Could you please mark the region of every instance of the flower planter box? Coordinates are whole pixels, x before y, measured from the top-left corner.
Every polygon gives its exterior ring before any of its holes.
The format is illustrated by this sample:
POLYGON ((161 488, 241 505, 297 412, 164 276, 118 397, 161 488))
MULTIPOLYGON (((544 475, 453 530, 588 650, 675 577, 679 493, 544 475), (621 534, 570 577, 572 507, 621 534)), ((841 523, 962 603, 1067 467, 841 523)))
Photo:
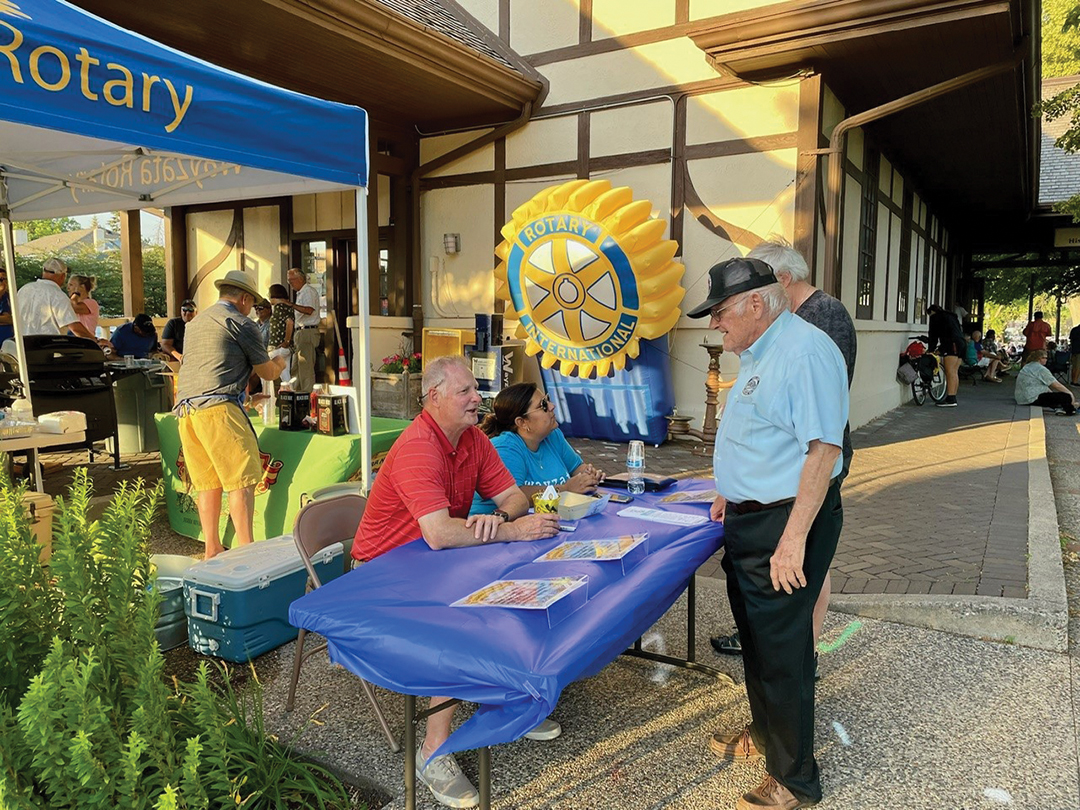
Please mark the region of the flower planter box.
POLYGON ((394 374, 372 372, 372 416, 406 419, 413 419, 421 409, 419 399, 421 392, 421 375, 405 372, 394 374))

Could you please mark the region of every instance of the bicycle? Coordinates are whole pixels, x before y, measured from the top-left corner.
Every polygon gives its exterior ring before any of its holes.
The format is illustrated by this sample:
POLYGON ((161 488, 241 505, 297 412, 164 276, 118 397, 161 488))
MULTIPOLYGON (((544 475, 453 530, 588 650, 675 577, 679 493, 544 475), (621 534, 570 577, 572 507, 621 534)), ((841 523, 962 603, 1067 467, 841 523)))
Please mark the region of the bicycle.
POLYGON ((946 394, 946 380, 940 360, 937 355, 927 351, 927 335, 911 336, 912 342, 902 355, 898 376, 903 382, 911 386, 912 398, 916 405, 921 406, 925 401, 928 394, 936 404, 944 401, 946 394))

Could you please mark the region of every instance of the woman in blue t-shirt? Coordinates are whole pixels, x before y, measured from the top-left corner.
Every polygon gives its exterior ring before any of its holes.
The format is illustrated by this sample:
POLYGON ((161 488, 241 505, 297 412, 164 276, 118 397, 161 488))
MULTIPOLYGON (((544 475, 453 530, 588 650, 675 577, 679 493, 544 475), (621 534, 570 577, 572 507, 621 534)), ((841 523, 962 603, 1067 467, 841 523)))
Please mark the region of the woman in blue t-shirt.
MULTIPOLYGON (((500 457, 527 498, 551 485, 557 490, 588 494, 594 492, 605 475, 590 464, 583 462, 580 456, 569 444, 558 426, 550 399, 533 383, 518 383, 505 388, 495 397, 492 413, 486 416, 480 427, 489 436, 500 457)), ((492 512, 495 504, 476 495, 471 508, 471 514, 492 512)))

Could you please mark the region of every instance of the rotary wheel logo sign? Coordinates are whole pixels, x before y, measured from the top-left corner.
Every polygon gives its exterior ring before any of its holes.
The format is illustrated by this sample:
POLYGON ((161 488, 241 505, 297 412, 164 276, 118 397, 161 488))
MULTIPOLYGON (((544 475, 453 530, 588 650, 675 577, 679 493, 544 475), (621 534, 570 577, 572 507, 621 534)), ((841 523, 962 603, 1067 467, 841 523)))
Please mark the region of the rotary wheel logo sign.
POLYGON ((504 240, 495 251, 501 262, 496 269, 496 294, 508 300, 507 316, 519 320, 517 336, 526 340, 526 352, 531 356, 542 352, 541 365, 548 369, 559 363, 561 373, 606 376, 611 369, 623 370, 627 358, 638 357, 638 340, 656 338, 668 332, 678 321, 684 290, 679 284, 685 268, 673 260, 678 243, 662 239, 665 221, 651 218, 652 204, 646 200, 634 201, 630 188, 612 188, 609 181, 576 180, 543 191, 515 211, 511 221, 501 229, 504 240))

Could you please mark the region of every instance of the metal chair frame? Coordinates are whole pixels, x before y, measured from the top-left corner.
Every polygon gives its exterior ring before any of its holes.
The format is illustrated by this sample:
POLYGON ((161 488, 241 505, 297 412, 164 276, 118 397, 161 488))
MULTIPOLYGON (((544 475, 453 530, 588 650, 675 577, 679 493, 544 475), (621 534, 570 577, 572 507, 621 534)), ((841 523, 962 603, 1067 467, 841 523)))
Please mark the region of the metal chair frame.
MULTIPOLYGON (((321 582, 310 558, 322 549, 337 543, 351 544, 366 505, 366 498, 356 494, 347 494, 342 496, 311 501, 296 514, 293 530, 293 539, 308 574, 306 593, 321 586, 321 582)), ((288 712, 293 711, 295 694, 303 661, 312 655, 327 649, 327 643, 322 643, 305 650, 306 630, 301 627, 297 641, 291 681, 286 706, 288 712)), ((371 685, 364 679, 358 678, 362 689, 373 710, 392 751, 396 753, 402 749, 391 731, 371 685)))

